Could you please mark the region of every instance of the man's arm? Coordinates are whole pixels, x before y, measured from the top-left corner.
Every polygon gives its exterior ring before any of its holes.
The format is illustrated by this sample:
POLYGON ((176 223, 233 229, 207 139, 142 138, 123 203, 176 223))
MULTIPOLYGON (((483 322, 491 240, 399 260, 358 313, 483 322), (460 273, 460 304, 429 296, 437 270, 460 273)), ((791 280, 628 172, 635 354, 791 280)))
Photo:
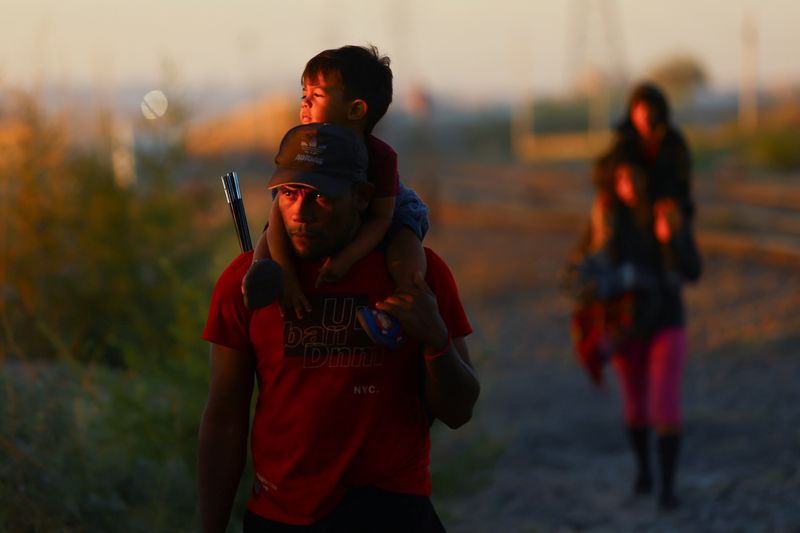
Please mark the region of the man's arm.
POLYGON ((239 482, 246 463, 247 442, 251 399, 255 366, 252 354, 241 352, 212 343, 210 354, 210 371, 208 399, 200 422, 198 461, 198 483, 199 505, 203 532, 225 532, 239 482))
POLYGON ((384 301, 376 304, 379 309, 398 318, 404 331, 409 335, 422 343, 425 360, 425 398, 435 417, 454 429, 460 427, 471 419, 473 407, 480 393, 480 385, 470 360, 466 343, 463 337, 451 339, 447 328, 440 314, 435 296, 419 272, 414 277, 415 286, 411 288, 401 289, 384 301))
POLYGON ((451 339, 444 349, 437 351, 426 343, 424 348, 426 372, 425 395, 427 402, 436 418, 441 420, 451 428, 455 429, 467 423, 472 418, 472 410, 480 391, 480 386, 469 357, 467 345, 463 337, 451 339), (430 355, 436 355, 436 359, 431 359, 430 355))
POLYGON ((254 248, 254 251, 252 261, 255 262, 261 259, 271 259, 271 254, 269 250, 268 240, 267 235, 267 229, 265 229, 260 235, 258 240, 254 248))

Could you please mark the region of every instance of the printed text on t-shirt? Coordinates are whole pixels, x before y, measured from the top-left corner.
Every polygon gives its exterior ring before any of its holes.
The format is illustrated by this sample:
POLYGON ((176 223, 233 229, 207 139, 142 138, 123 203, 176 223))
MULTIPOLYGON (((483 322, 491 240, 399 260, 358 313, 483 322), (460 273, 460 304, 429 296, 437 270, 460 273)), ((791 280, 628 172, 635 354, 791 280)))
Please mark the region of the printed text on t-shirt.
POLYGON ((308 313, 301 319, 286 319, 284 326, 284 354, 288 357, 303 357, 303 368, 345 368, 379 366, 383 361, 383 352, 371 341, 358 322, 356 315, 356 311, 367 306, 369 302, 366 294, 329 294, 311 296, 312 313, 308 313))

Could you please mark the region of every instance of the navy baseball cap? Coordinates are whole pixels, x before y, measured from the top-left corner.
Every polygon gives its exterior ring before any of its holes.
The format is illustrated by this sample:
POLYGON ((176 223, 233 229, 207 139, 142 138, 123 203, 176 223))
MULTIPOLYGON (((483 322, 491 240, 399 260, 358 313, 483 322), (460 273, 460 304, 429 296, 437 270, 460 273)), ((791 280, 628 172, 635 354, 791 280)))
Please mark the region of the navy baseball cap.
POLYGON ((353 183, 366 182, 368 157, 363 139, 350 129, 330 123, 311 123, 294 127, 285 134, 275 160, 276 168, 268 184, 270 189, 285 185, 299 185, 311 187, 328 196, 339 197, 349 189, 353 183))

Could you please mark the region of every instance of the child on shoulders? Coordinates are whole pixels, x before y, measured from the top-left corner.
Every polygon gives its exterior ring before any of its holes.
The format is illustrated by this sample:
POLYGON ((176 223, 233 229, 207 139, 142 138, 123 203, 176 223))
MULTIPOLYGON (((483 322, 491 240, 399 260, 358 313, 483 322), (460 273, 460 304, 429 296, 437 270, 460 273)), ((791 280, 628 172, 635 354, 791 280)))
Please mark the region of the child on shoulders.
MULTIPOLYGON (((363 136, 369 156, 368 178, 375 188, 365 219, 353 241, 340 252, 326 260, 319 273, 317 285, 338 282, 347 274, 353 264, 377 248, 385 252, 389 273, 398 288, 413 286, 415 273, 424 276, 427 267, 422 241, 428 229, 427 207, 412 190, 400 185, 397 164, 397 154, 388 144, 371 134, 373 129, 386 112, 391 102, 393 76, 388 57, 380 55, 375 47, 345 46, 337 49, 325 50, 309 60, 301 77, 302 89, 300 120, 303 124, 328 122, 348 128, 363 136)), ((312 309, 301 289, 292 263, 290 247, 278 209, 273 204, 267 228, 262 234, 254 250, 253 263, 270 258, 277 262, 283 270, 283 291, 282 302, 285 312, 293 312, 300 318, 312 309)), ((376 343, 391 347, 397 346, 403 340, 394 318, 376 309, 363 309, 358 315, 363 327, 376 343)))

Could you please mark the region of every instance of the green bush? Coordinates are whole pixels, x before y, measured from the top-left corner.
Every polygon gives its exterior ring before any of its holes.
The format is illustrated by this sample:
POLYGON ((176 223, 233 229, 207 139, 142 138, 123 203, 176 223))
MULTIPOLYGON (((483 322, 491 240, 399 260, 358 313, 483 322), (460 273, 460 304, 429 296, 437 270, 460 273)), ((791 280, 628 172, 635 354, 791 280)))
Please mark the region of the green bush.
POLYGON ((96 148, 75 152, 67 149, 63 130, 56 124, 50 123, 30 102, 23 113, 25 128, 15 158, 1 169, 5 182, 4 212, 5 245, 0 250, 4 266, 0 337, 0 357, 8 355, 18 359, 69 359, 118 366, 130 365, 129 355, 138 358, 151 354, 185 357, 196 348, 185 333, 196 335, 202 325, 202 312, 214 278, 208 267, 212 249, 212 234, 199 234, 193 226, 197 211, 204 209, 208 196, 185 193, 170 178, 181 158, 179 148, 155 157, 140 152, 139 184, 128 188, 116 183, 109 152, 96 148))
POLYGON ((223 202, 216 179, 208 188, 180 186, 176 178, 183 156, 179 135, 137 154, 137 184, 126 187, 116 182, 109 150, 101 143, 76 150, 68 141, 65 126, 41 112, 35 101, 22 97, 15 111, 22 129, 12 155, 0 160, 0 365, 0 531, 197 531, 195 469, 198 425, 205 398, 208 348, 200 338, 220 252, 219 232, 230 228, 199 228, 197 221, 212 199, 223 202))
POLYGON ((62 363, 20 363, 7 363, 0 380, 0 433, 4 434, 0 459, 0 531, 191 531, 196 529, 194 473, 196 435, 204 387, 196 380, 180 383, 158 376, 62 363))
POLYGON ((757 165, 773 170, 780 171, 795 170, 800 169, 800 131, 793 129, 777 129, 759 133, 748 142, 748 154, 751 161, 757 165))

